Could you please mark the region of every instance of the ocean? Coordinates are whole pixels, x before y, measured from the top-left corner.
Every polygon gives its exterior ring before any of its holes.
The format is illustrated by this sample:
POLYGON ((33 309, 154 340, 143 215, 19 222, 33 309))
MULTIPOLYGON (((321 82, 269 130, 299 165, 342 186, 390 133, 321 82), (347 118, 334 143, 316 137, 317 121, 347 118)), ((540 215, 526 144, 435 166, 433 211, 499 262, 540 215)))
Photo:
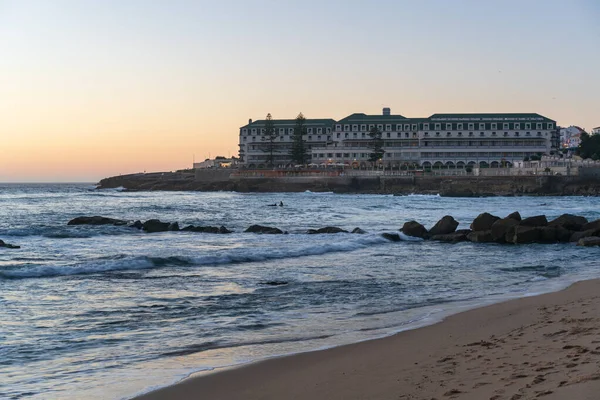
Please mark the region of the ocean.
POLYGON ((557 290, 579 280, 600 277, 597 264, 600 248, 583 248, 568 244, 541 245, 451 244, 423 241, 390 242, 379 236, 384 232, 396 232, 406 221, 415 219, 429 228, 444 215, 453 215, 465 229, 478 214, 485 211, 503 217, 516 210, 524 217, 545 213, 550 219, 566 212, 585 216, 590 220, 600 218, 600 197, 524 197, 446 198, 437 196, 345 195, 328 193, 136 192, 97 190, 90 184, 1 184, 0 189, 0 239, 21 249, 0 249, 0 399, 124 399, 178 381, 194 373, 207 373, 223 368, 280 355, 298 353, 381 337, 441 320, 449 314, 498 301, 557 290), (169 232, 148 234, 125 226, 66 226, 69 220, 80 215, 100 215, 119 219, 177 221, 182 228, 186 224, 224 226, 235 231, 231 234, 169 232), (308 235, 307 229, 335 226, 350 230, 358 226, 368 233, 308 235), (285 235, 262 235, 242 232, 252 224, 275 226, 289 233, 285 235), (282 201, 283 207, 267 206, 282 201))

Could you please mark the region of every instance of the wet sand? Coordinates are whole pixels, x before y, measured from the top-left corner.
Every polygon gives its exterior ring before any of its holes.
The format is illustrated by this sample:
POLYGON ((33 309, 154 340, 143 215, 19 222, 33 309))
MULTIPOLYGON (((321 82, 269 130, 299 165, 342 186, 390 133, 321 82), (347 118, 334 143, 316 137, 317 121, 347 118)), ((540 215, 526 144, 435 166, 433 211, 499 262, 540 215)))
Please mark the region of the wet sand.
POLYGON ((146 400, 189 399, 298 399, 317 400, 324 399, 424 399, 507 400, 530 399, 559 400, 600 399, 600 279, 575 284, 560 292, 509 301, 457 314, 435 325, 400 333, 390 337, 319 351, 273 359, 186 380, 177 384, 136 398, 146 400))

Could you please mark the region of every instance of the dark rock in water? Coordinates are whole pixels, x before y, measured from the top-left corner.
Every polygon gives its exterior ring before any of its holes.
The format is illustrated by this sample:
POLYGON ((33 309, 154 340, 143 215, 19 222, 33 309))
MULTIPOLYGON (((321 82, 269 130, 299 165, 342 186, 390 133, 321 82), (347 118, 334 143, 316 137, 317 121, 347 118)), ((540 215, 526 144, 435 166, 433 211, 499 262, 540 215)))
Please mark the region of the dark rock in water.
POLYGON ((141 229, 143 228, 143 224, 140 220, 136 220, 136 221, 129 225, 130 227, 134 228, 141 229))
POLYGON ((521 216, 519 212, 516 211, 508 215, 505 219, 513 219, 517 221, 521 221, 522 220, 521 216))
POLYGON ((394 242, 398 242, 401 241, 400 235, 396 233, 382 233, 381 236, 386 239, 394 242))
POLYGON ((172 222, 174 223, 170 223, 168 229, 170 231, 180 231, 178 222, 172 222))
POLYGON ((412 237, 425 238, 428 236, 428 232, 426 228, 418 222, 414 221, 409 221, 404 224, 401 230, 404 234, 412 237))
POLYGON ((580 239, 577 244, 579 246, 600 246, 600 237, 596 236, 591 236, 593 237, 588 237, 580 239))
POLYGON ((592 230, 592 229, 596 230, 600 230, 600 219, 587 223, 581 227, 582 232, 583 231, 592 230))
POLYGON ((20 249, 20 246, 7 243, 2 240, 0 240, 0 248, 15 249, 20 249))
POLYGON ((585 230, 577 232, 573 232, 569 240, 571 242, 577 242, 581 239, 583 238, 596 236, 600 235, 600 229, 587 229, 589 230, 585 230))
POLYGON ((127 221, 110 218, 99 216, 94 216, 90 217, 86 216, 81 216, 73 219, 68 222, 67 225, 114 225, 116 226, 125 225, 128 223, 127 221))
POLYGON ((447 234, 443 234, 433 235, 431 238, 431 240, 444 242, 455 243, 466 241, 468 241, 467 236, 470 232, 469 230, 469 233, 463 232, 455 232, 447 234))
POLYGON ((357 227, 355 228, 351 231, 351 233, 356 234, 364 234, 367 232, 358 227, 357 227))
POLYGON ((493 241, 500 243, 504 243, 505 241, 506 234, 515 226, 519 224, 519 222, 517 219, 506 217, 507 218, 496 220, 498 221, 494 222, 491 228, 491 233, 493 241))
POLYGON ((520 226, 537 227, 541 227, 549 225, 547 219, 545 215, 537 215, 539 216, 534 216, 523 219, 521 221, 519 224, 520 226))
POLYGON ((516 244, 522 244, 535 243, 541 241, 541 230, 539 227, 523 226, 518 225, 514 229, 514 233, 511 240, 507 240, 508 242, 516 244))
POLYGON ((584 225, 585 225, 589 222, 585 217, 568 214, 564 214, 549 222, 547 226, 556 227, 562 227, 569 230, 574 231, 581 231, 584 225))
POLYGON ((459 224, 452 216, 447 215, 438 221, 429 231, 429 235, 433 236, 436 235, 442 235, 449 234, 455 232, 455 231, 459 224))
POLYGON ((181 229, 181 231, 185 231, 205 233, 222 234, 232 233, 232 231, 223 226, 219 227, 211 226, 199 226, 189 225, 181 229))
POLYGON ((255 233, 270 234, 283 234, 283 231, 277 228, 258 225, 253 225, 249 227, 243 232, 255 233))
POLYGON ((163 232, 168 231, 171 224, 167 222, 161 222, 160 220, 156 219, 152 219, 143 223, 143 230, 149 233, 163 232))
POLYGON ((483 231, 487 231, 491 230, 492 225, 501 218, 490 214, 486 212, 479 215, 475 218, 470 227, 472 231, 476 232, 483 231))
POLYGON ((491 230, 487 230, 485 231, 473 231, 467 235, 467 240, 471 241, 472 242, 476 242, 485 243, 494 242, 491 232, 491 230))
POLYGON ((348 231, 340 228, 338 227, 323 227, 325 228, 315 229, 310 229, 306 232, 309 234, 327 234, 344 233, 348 233, 348 231))
POLYGON ((278 286, 282 285, 286 285, 289 283, 286 281, 267 281, 265 282, 261 282, 259 283, 263 285, 278 286))
POLYGON ((550 227, 544 226, 546 227, 539 227, 539 236, 540 234, 539 242, 542 243, 555 243, 559 242, 558 237, 558 229, 554 227, 550 227))

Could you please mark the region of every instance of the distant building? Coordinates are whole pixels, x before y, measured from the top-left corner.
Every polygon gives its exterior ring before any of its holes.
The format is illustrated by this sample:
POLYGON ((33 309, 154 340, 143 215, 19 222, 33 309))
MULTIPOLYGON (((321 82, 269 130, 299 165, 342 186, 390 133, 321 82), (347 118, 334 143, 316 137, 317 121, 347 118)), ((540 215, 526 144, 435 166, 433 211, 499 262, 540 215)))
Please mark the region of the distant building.
POLYGON ((571 126, 567 128, 560 128, 559 130, 560 134, 560 138, 561 148, 565 149, 566 148, 575 148, 579 146, 581 139, 581 135, 584 131, 583 129, 577 126, 571 126))
POLYGON ((599 127, 593 128, 591 132, 592 135, 600 134, 600 125, 599 127))
POLYGON ((194 163, 194 169, 202 169, 223 168, 228 168, 237 167, 239 159, 235 158, 216 158, 214 159, 207 159, 202 162, 194 163))
MULTIPOLYGON (((385 153, 378 163, 382 168, 400 168, 408 165, 426 168, 461 168, 478 166, 489 167, 509 166, 531 155, 548 154, 553 150, 553 138, 559 138, 555 121, 535 113, 525 114, 437 114, 424 118, 409 118, 391 113, 389 108, 384 108, 381 115, 352 114, 338 121, 330 119, 306 120, 307 132, 305 138, 311 157, 310 164, 321 166, 333 164, 359 168, 368 166, 370 153, 368 132, 375 126, 382 132, 385 153)), ((264 127, 264 120, 252 122, 240 128, 240 157, 244 166, 248 168, 261 168, 266 167, 268 145, 261 134, 264 127)), ((274 120, 276 130, 279 134, 277 150, 275 154, 275 166, 287 166, 291 162, 289 153, 295 120, 274 120)))

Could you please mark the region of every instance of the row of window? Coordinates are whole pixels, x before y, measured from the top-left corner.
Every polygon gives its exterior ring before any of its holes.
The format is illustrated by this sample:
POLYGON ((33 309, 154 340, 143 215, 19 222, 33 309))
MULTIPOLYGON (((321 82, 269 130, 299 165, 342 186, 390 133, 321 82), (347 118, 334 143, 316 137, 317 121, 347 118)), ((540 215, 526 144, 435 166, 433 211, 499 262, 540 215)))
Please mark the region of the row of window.
POLYGON ((363 131, 369 131, 375 126, 381 131, 405 131, 403 132, 422 130, 477 130, 497 130, 501 129, 506 130, 521 130, 519 129, 531 130, 533 125, 538 130, 548 129, 549 130, 554 129, 554 123, 464 123, 437 123, 433 124, 425 123, 419 124, 386 124, 385 126, 382 124, 364 124, 360 125, 356 124, 336 125, 336 131, 352 132, 363 131))
MULTIPOLYGON (((323 128, 319 127, 315 128, 310 127, 306 129, 307 134, 320 134, 324 133, 328 134, 331 133, 331 127, 323 128)), ((241 130, 241 135, 254 134, 252 135, 261 134, 265 134, 265 128, 252 128, 249 133, 248 129, 245 128, 241 130)), ((281 135, 294 135, 294 128, 276 128, 274 131, 281 135)))
POLYGON ((498 158, 509 157, 522 157, 525 155, 529 155, 534 154, 529 152, 476 152, 472 153, 464 152, 421 152, 421 158, 448 158, 452 157, 469 158, 477 158, 494 157, 498 158))

